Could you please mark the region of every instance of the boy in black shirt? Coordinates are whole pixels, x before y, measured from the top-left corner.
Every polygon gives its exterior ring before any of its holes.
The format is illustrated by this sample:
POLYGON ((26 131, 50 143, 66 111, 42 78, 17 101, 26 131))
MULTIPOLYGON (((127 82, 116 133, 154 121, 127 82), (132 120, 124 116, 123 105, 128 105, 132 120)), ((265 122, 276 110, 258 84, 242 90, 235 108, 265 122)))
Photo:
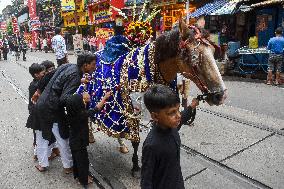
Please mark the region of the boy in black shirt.
POLYGON ((29 68, 29 72, 33 78, 32 82, 30 84, 28 89, 29 91, 29 105, 28 103, 29 116, 27 120, 26 127, 29 128, 33 129, 34 139, 33 147, 35 148, 34 159, 37 159, 36 154, 35 130, 37 129, 37 124, 35 120, 34 109, 34 103, 32 103, 31 99, 33 95, 37 89, 39 80, 44 76, 45 72, 45 68, 44 66, 37 63, 33 63, 29 68))
POLYGON ((193 111, 199 103, 197 99, 193 99, 190 106, 180 113, 179 109, 180 105, 180 99, 171 89, 163 85, 155 85, 147 90, 144 96, 144 102, 146 107, 149 111, 154 122, 153 127, 143 144, 142 153, 142 168, 141 189, 184 189, 184 184, 180 164, 180 150, 181 140, 178 132, 182 125, 188 121, 191 117, 193 111))
POLYGON ((83 95, 75 94, 71 96, 67 99, 66 109, 67 111, 68 119, 70 126, 70 134, 69 143, 71 150, 73 161, 73 175, 75 179, 78 179, 79 183, 83 185, 86 188, 88 184, 94 182, 89 174, 89 162, 87 148, 89 144, 89 132, 88 117, 93 117, 93 113, 94 114, 100 111, 103 107, 105 103, 111 95, 111 93, 109 90, 104 96, 101 101, 97 103, 96 107, 93 109, 87 110, 86 105, 91 101, 89 93, 83 93, 83 95))

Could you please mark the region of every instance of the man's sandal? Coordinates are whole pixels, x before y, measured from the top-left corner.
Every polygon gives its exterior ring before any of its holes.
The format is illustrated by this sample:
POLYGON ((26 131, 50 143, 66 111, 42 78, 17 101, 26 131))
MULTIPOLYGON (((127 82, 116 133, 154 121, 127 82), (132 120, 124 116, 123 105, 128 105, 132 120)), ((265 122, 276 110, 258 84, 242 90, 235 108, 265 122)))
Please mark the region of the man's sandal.
POLYGON ((65 174, 69 174, 73 172, 73 168, 72 167, 70 168, 64 168, 64 172, 65 174))
POLYGON ((41 167, 40 165, 36 165, 35 167, 39 172, 43 172, 47 171, 47 168, 45 167, 41 167))

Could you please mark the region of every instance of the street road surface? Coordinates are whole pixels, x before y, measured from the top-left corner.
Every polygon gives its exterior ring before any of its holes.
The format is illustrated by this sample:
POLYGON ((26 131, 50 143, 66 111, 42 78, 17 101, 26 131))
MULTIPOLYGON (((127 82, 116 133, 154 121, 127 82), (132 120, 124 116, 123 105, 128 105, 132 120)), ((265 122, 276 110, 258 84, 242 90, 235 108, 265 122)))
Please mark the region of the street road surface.
MULTIPOLYGON (((224 77, 225 83, 228 89, 228 99, 224 105, 211 107, 206 104, 201 104, 197 111, 197 115, 193 127, 183 126, 180 133, 182 141, 181 163, 186 189, 223 189, 256 188, 270 188, 281 189, 284 185, 284 102, 284 89, 280 87, 268 86, 257 80, 251 80, 228 77, 224 77)), ((33 138, 31 130, 24 127, 28 116, 27 103, 28 99, 28 86, 32 79, 27 68, 34 62, 41 62, 47 59, 55 62, 55 55, 51 53, 35 52, 28 52, 27 61, 15 61, 15 57, 9 55, 8 61, 0 61, 0 100, 1 104, 0 115, 0 189, 18 188, 51 189, 55 188, 74 189, 81 187, 73 180, 72 175, 64 175, 60 158, 53 159, 47 172, 39 173, 35 168, 36 162, 32 160, 33 152, 32 148, 33 138)), ((89 188, 118 188, 139 189, 139 180, 132 177, 130 173, 131 167, 132 148, 130 142, 126 141, 130 151, 127 155, 118 152, 118 142, 102 133, 95 131, 96 143, 89 145, 90 170, 97 181, 89 188)), ((189 94, 193 97, 200 93, 192 83, 189 94)), ((141 136, 141 144, 139 149, 140 156, 142 144, 147 134, 147 129, 143 129, 141 136)), ((75 55, 69 55, 70 63, 76 63, 75 55)))

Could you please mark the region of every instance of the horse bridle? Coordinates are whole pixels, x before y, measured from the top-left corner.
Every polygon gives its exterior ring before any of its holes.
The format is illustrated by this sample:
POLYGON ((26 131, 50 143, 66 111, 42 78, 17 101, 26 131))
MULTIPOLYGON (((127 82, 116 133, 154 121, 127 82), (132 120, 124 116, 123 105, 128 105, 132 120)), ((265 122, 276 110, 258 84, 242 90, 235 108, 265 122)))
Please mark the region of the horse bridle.
POLYGON ((197 42, 197 45, 192 48, 189 47, 190 45, 189 39, 183 40, 180 41, 179 46, 180 50, 189 51, 190 51, 190 54, 193 53, 187 63, 191 71, 187 73, 189 76, 191 80, 193 80, 198 87, 201 91, 203 95, 198 95, 197 98, 199 101, 203 100, 203 101, 209 98, 212 98, 214 95, 221 94, 220 92, 210 92, 207 87, 197 74, 197 70, 198 66, 202 63, 202 54, 198 49, 198 47, 202 44, 206 45, 207 46, 214 46, 212 41, 211 41, 207 39, 203 38, 199 28, 198 28, 194 26, 189 26, 189 28, 195 31, 195 35, 194 37, 197 42), (198 60, 196 61, 197 58, 194 57, 198 56, 198 60))
POLYGON ((187 63, 189 67, 191 72, 187 73, 188 74, 189 74, 190 79, 194 80, 194 81, 198 87, 199 87, 203 94, 204 93, 209 93, 209 91, 205 84, 204 83, 200 78, 197 73, 198 64, 199 66, 202 62, 202 54, 198 49, 198 48, 201 44, 209 45, 209 44, 205 42, 205 41, 202 37, 200 30, 196 27, 195 26, 191 26, 189 27, 195 31, 195 35, 194 38, 196 39, 197 43, 197 45, 192 48, 188 48, 190 44, 189 39, 183 40, 181 40, 179 46, 181 52, 183 50, 187 52, 190 51, 191 56, 187 62, 185 63, 187 63), (199 59, 196 61, 197 57, 199 59))

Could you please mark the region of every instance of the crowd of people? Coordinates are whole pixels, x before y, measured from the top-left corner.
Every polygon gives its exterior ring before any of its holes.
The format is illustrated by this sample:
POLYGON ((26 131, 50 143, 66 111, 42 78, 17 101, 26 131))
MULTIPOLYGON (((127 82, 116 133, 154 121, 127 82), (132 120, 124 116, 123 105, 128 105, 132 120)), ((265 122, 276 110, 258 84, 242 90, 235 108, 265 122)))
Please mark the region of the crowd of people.
POLYGON ((16 57, 16 61, 18 61, 20 58, 21 53, 22 53, 23 61, 26 61, 26 55, 28 48, 28 47, 27 43, 25 39, 20 37, 10 37, 6 36, 2 39, 0 39, 0 60, 2 59, 2 55, 4 60, 7 60, 7 56, 9 52, 11 55, 16 57))

